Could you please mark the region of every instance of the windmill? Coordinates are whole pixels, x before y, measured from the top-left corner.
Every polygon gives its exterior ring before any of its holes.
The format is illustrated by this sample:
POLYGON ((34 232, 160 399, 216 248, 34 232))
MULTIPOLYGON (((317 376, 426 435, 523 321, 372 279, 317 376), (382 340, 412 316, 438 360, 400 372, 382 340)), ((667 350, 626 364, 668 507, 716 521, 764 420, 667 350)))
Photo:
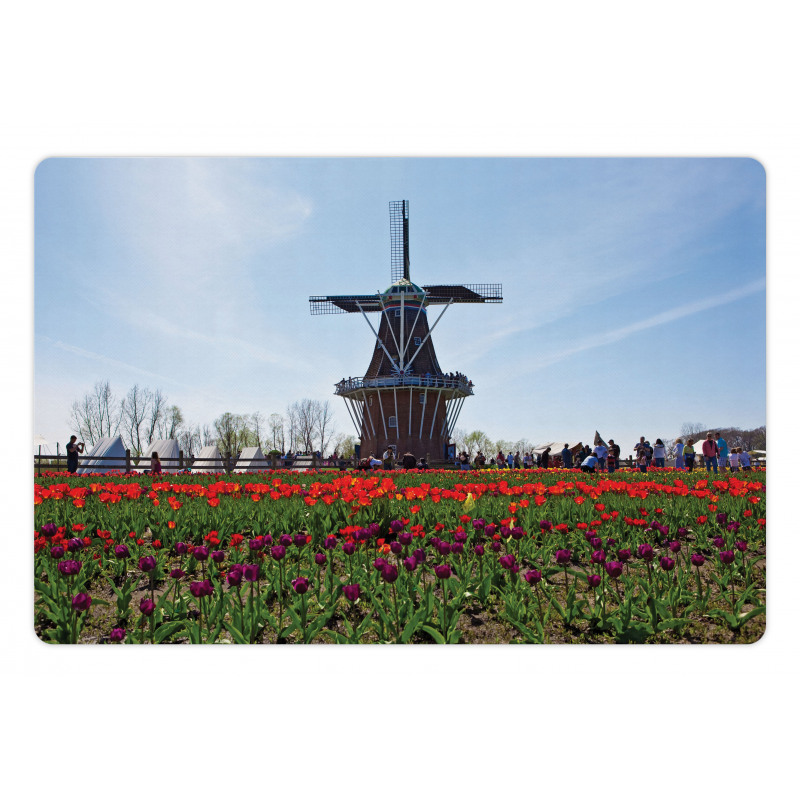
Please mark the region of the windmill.
POLYGON ((313 296, 309 298, 311 314, 361 313, 376 340, 373 356, 364 377, 349 377, 336 384, 335 393, 342 397, 361 442, 362 454, 374 453, 378 456, 391 444, 398 456, 408 450, 419 457, 447 458, 447 447, 465 398, 473 394, 473 382, 459 372, 442 372, 430 336, 448 308, 455 303, 502 303, 502 284, 418 285, 410 281, 409 235, 409 204, 406 200, 390 202, 391 284, 385 291, 360 295, 313 296), (432 306, 443 306, 433 324, 429 325, 427 309, 432 306), (377 331, 369 317, 370 313, 381 313, 377 331))

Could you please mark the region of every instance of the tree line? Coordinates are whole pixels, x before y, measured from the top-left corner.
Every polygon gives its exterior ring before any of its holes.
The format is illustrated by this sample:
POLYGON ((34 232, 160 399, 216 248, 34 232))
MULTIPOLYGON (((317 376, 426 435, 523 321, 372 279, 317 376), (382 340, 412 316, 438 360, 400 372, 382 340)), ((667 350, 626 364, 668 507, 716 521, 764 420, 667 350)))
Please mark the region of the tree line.
POLYGON ((225 412, 211 422, 193 423, 187 420, 179 406, 170 403, 164 391, 134 384, 125 394, 116 394, 108 381, 100 381, 81 398, 73 403, 68 424, 77 437, 90 447, 103 437, 121 436, 124 444, 137 457, 144 453, 151 442, 161 439, 176 439, 184 454, 195 457, 203 446, 216 445, 223 456, 235 456, 246 447, 260 447, 263 452, 319 452, 324 455, 335 450, 346 458, 354 453, 355 438, 336 432, 330 402, 306 398, 289 403, 284 414, 274 412, 266 415, 259 411, 248 413, 225 412))

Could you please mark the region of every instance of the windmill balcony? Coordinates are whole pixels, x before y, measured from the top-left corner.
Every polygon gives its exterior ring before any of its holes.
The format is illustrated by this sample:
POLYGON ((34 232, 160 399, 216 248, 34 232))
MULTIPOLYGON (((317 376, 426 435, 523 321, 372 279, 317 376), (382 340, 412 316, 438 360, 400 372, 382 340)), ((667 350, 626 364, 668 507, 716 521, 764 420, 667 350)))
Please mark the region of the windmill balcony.
POLYGON ((448 375, 430 375, 409 374, 403 375, 368 377, 351 377, 338 382, 335 386, 335 394, 346 397, 359 394, 365 390, 405 387, 419 387, 420 389, 449 390, 457 397, 465 397, 473 394, 473 383, 465 376, 459 374, 452 377, 448 375))

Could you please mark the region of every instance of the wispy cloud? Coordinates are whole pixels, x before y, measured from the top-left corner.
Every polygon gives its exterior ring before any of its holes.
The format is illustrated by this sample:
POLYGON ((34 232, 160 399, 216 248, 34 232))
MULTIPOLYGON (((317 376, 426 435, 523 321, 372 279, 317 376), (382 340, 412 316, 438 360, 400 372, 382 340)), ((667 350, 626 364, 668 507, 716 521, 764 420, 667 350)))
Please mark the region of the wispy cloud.
POLYGON ((517 371, 526 374, 553 365, 582 352, 615 343, 648 329, 668 324, 685 317, 734 302, 748 296, 764 290, 767 282, 761 279, 720 295, 685 304, 649 317, 638 322, 603 333, 596 333, 579 341, 571 347, 555 352, 544 354, 517 371))

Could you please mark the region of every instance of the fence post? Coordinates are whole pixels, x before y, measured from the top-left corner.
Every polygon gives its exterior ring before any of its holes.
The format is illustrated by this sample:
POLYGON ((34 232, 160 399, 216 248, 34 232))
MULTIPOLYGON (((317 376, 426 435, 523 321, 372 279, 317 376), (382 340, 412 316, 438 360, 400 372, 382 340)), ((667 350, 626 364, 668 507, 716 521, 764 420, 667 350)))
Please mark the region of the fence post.
POLYGON ((227 466, 226 470, 229 475, 232 471, 232 456, 230 452, 227 456, 227 466))
POLYGON ((132 472, 131 458, 131 454, 130 449, 126 449, 125 454, 125 465, 127 474, 132 472))
POLYGON ((317 465, 317 460, 316 453, 312 451, 311 462, 311 469, 315 469, 317 465))
POLYGON ((277 458, 276 454, 272 453, 270 456, 271 464, 271 468, 274 470, 278 469, 277 468, 277 458))
POLYGON ((179 470, 182 470, 184 465, 184 455, 182 450, 179 450, 179 470))

